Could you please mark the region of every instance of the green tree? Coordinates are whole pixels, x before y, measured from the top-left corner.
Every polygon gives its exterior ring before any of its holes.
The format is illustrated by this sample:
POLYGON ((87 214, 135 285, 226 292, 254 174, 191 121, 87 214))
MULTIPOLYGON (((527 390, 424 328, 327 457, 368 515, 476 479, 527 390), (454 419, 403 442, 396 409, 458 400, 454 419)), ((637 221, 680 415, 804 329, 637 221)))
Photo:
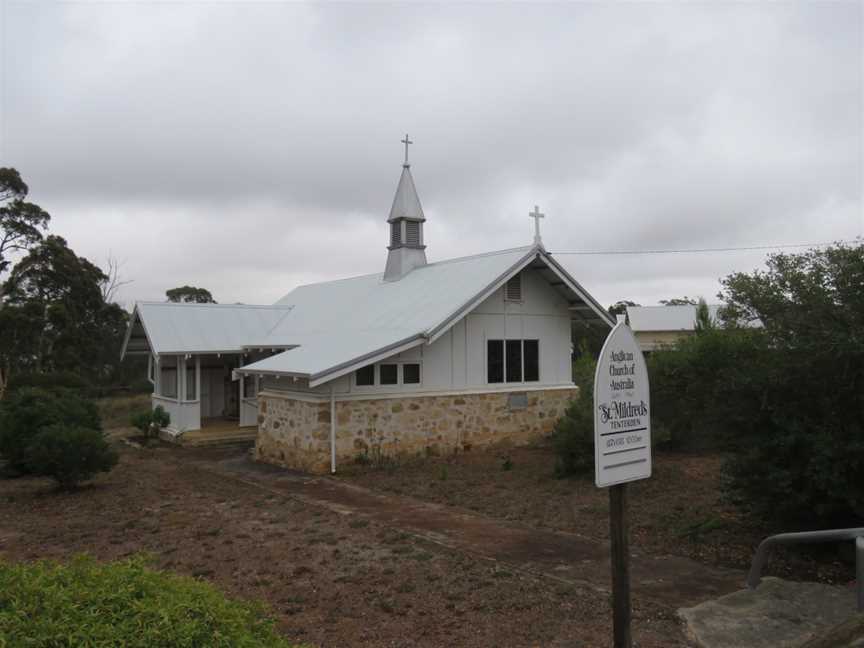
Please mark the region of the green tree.
POLYGON ((659 303, 665 306, 697 305, 697 301, 687 296, 682 297, 684 298, 673 298, 664 300, 660 300, 659 303))
POLYGON ((201 288, 185 285, 185 286, 174 288, 166 291, 166 296, 169 302, 207 304, 216 303, 211 294, 208 290, 201 288))
POLYGON ((779 254, 768 257, 766 270, 733 274, 722 281, 725 327, 680 340, 672 350, 654 352, 649 361, 655 424, 668 428, 682 445, 700 435, 712 435, 714 443, 727 451, 724 468, 729 496, 758 517, 774 521, 779 529, 856 526, 864 522, 864 489, 860 480, 864 463, 864 245, 840 245, 798 254, 779 254), (764 328, 747 327, 758 319, 764 328))
POLYGON ((626 315, 626 311, 627 307, 635 307, 640 305, 632 301, 625 300, 618 301, 607 309, 610 314, 614 317, 618 315, 626 315))
POLYGON ((0 274, 4 273, 11 263, 8 257, 10 252, 26 250, 43 240, 42 231, 46 229, 50 218, 49 214, 36 205, 25 200, 29 192, 28 187, 22 179, 18 171, 13 168, 0 168, 0 274))
POLYGON ((5 334, 0 338, 0 363, 7 378, 13 373, 33 373, 72 372, 93 381, 101 381, 119 361, 119 349, 128 316, 118 305, 104 302, 101 287, 107 277, 100 269, 68 248, 65 240, 57 236, 48 236, 15 265, 3 287, 2 305, 0 319, 5 334))
POLYGON ((717 327, 711 315, 708 306, 704 298, 700 298, 696 309, 695 328, 696 333, 700 333, 712 330, 717 327))

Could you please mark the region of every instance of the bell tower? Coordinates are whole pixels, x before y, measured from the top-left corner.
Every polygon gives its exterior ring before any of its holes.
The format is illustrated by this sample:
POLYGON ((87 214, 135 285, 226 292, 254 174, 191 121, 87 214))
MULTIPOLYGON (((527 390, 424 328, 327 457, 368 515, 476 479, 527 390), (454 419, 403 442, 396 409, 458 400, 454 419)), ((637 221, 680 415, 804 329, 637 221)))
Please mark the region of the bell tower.
POLYGON ((415 187, 408 160, 408 146, 413 143, 406 135, 402 142, 405 146, 405 161, 388 219, 390 230, 390 240, 388 248, 388 256, 384 276, 384 281, 397 281, 414 269, 427 264, 426 260, 423 228, 425 217, 415 187))

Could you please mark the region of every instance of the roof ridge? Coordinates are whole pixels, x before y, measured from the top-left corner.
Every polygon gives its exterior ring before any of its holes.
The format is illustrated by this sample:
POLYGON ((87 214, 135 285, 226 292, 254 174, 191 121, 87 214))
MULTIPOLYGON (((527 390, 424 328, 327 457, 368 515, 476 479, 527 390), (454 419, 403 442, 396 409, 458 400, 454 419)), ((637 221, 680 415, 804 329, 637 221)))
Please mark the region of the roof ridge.
POLYGON ((266 309, 291 309, 294 305, 278 304, 237 304, 197 303, 153 301, 141 300, 135 302, 135 305, 187 307, 224 308, 266 309))
MULTIPOLYGON (((509 253, 522 250, 527 251, 538 246, 528 245, 487 252, 441 260, 432 262, 414 269, 407 276, 428 267, 496 255, 509 253)), ((383 272, 377 272, 317 282, 298 285, 291 292, 303 288, 354 280, 376 276, 383 276, 383 272)), ((292 293, 286 293, 286 297, 292 293)))

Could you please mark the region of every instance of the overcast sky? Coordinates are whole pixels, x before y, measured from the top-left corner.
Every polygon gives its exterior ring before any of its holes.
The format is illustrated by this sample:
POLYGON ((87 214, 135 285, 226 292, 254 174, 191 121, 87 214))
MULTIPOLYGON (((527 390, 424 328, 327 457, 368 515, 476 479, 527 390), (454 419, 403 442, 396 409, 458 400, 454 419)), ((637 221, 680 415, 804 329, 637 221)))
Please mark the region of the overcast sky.
MULTIPOLYGON (((164 299, 164 290, 187 283, 208 288, 220 302, 271 303, 298 284, 384 270, 388 237, 386 220, 401 169, 403 133, 410 132, 412 170, 425 213, 429 261, 530 244, 533 224, 527 215, 535 203, 546 213, 542 236, 549 251, 726 247, 852 239, 864 231, 862 208, 862 24, 861 3, 682 3, 511 5, 304 5, 273 2, 6 2, 2 7, 2 96, 0 100, 0 165, 17 167, 31 188, 31 199, 52 213, 51 227, 80 254, 102 265, 109 252, 124 262, 121 300, 164 299)), ((645 304, 683 294, 713 298, 723 275, 760 266, 765 252, 640 256, 559 256, 563 264, 605 305, 626 298, 645 304)))

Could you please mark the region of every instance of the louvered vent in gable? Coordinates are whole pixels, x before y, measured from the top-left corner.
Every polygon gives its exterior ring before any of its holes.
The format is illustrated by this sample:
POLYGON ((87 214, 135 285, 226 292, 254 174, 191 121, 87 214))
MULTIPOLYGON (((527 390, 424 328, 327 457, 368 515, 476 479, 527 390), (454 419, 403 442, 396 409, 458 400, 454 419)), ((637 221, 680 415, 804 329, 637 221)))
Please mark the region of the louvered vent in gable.
POLYGON ((406 221, 406 244, 410 246, 420 246, 420 223, 415 221, 406 221))
POLYGON ((521 275, 517 274, 508 281, 505 286, 505 299, 509 301, 522 301, 522 288, 521 275))
POLYGON ((390 245, 394 247, 399 245, 401 241, 401 224, 399 221, 391 223, 390 241, 390 245))

